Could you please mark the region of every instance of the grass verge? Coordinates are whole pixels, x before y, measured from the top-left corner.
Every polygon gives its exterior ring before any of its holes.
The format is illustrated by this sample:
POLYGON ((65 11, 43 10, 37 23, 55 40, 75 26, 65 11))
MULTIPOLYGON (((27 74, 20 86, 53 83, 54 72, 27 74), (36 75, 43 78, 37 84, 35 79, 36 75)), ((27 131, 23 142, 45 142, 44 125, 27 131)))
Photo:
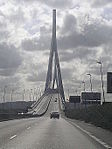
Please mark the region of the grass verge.
POLYGON ((97 105, 93 106, 83 109, 65 110, 65 116, 67 116, 69 118, 73 119, 82 120, 88 123, 91 123, 95 125, 103 128, 112 131, 112 103, 106 103, 102 105, 97 105))

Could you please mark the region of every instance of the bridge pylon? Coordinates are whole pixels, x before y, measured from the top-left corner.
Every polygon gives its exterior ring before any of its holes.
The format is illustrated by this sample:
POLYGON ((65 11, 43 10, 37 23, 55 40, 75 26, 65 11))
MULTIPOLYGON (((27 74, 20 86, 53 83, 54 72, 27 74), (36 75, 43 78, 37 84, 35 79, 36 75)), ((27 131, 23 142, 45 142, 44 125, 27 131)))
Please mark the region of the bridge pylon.
POLYGON ((46 79, 45 88, 45 92, 54 92, 52 91, 56 92, 55 91, 61 95, 62 102, 65 103, 65 99, 63 86, 61 72, 60 66, 58 53, 57 48, 56 32, 56 9, 53 9, 53 18, 52 31, 52 35, 51 46, 49 60, 48 69, 46 79))

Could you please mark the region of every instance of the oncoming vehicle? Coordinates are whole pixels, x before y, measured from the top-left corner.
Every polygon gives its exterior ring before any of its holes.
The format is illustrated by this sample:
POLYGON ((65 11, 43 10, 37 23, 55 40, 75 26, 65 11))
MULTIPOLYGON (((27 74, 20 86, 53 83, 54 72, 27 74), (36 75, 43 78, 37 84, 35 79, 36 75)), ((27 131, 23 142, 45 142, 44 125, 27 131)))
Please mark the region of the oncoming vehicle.
POLYGON ((50 117, 51 119, 54 118, 58 118, 59 120, 60 115, 58 111, 54 111, 50 113, 50 117))

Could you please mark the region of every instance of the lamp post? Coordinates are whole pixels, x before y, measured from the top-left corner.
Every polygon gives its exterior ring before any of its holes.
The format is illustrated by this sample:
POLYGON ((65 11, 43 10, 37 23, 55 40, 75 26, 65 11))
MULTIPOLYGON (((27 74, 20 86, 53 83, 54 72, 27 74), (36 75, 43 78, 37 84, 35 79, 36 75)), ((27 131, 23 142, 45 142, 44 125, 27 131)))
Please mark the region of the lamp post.
POLYGON ((25 98, 25 88, 23 91, 23 102, 25 98))
POLYGON ((86 74, 89 76, 90 76, 90 83, 91 93, 92 91, 92 78, 90 73, 86 74))
POLYGON ((32 90, 34 89, 30 89, 30 102, 32 99, 32 90))
POLYGON ((5 84, 3 91, 3 102, 5 103, 6 91, 7 86, 5 84))
POLYGON ((103 100, 105 104, 105 99, 104 86, 103 75, 103 71, 102 62, 101 61, 97 61, 97 62, 100 66, 100 70, 101 78, 101 84, 103 96, 103 100))
POLYGON ((40 89, 40 98, 41 96, 41 87, 40 89))
POLYGON ((85 81, 82 81, 82 82, 84 85, 84 93, 85 91, 85 81))
POLYGON ((75 90, 76 96, 78 96, 78 90, 77 89, 75 90))
POLYGON ((69 88, 68 90, 68 100, 69 98, 69 88))
POLYGON ((38 88, 36 88, 36 93, 35 91, 36 96, 36 100, 37 102, 38 94, 38 88))
POLYGON ((12 99, 10 99, 12 103, 13 100, 13 97, 14 89, 12 89, 11 92, 10 98, 12 99))

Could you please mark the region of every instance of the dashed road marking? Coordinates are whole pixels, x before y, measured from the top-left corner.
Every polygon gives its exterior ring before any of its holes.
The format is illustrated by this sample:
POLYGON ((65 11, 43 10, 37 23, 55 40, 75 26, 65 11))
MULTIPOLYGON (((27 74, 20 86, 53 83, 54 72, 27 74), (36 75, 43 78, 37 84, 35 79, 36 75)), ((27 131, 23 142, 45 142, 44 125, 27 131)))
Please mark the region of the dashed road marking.
POLYGON ((14 135, 10 137, 10 140, 14 139, 14 138, 18 136, 16 135, 14 135))
POLYGON ((106 143, 96 137, 89 132, 82 128, 78 125, 71 121, 69 121, 70 123, 80 130, 86 134, 90 137, 92 138, 100 144, 108 149, 112 149, 112 147, 106 143))
POLYGON ((27 129, 30 129, 32 127, 27 127, 27 129))

